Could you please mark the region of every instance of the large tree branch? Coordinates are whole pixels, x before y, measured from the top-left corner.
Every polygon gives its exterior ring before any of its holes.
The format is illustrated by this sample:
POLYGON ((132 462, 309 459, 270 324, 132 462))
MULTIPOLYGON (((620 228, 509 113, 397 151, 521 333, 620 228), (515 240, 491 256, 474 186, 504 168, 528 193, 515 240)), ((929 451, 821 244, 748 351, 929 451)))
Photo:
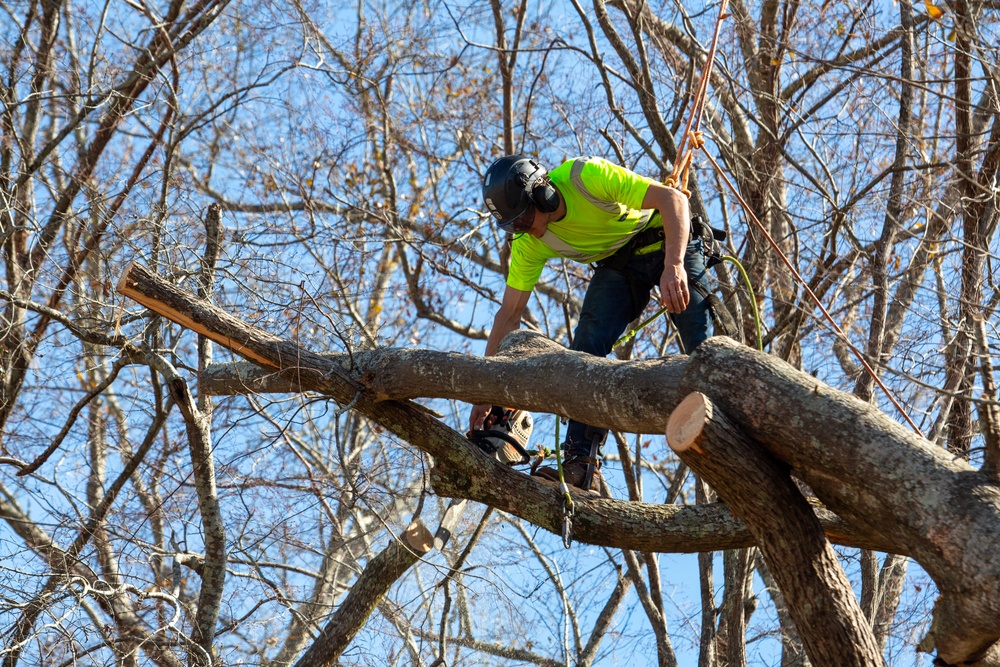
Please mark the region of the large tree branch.
POLYGON ((211 427, 209 417, 197 408, 186 381, 163 359, 157 370, 165 374, 167 386, 184 419, 192 468, 192 472, 204 534, 205 558, 200 572, 202 584, 199 594, 194 632, 194 638, 203 651, 192 652, 189 663, 193 665, 208 667, 202 656, 212 656, 215 632, 223 597, 227 560, 225 524, 218 498, 211 442, 211 427))
POLYGON ((296 667, 325 667, 339 664, 339 657, 393 584, 413 565, 434 547, 432 534, 419 521, 413 523, 404 533, 401 539, 392 539, 388 546, 368 563, 362 573, 317 639, 296 663, 296 667))
MULTIPOLYGON (((752 438, 794 469, 817 493, 822 501, 855 526, 855 545, 914 556, 934 578, 943 594, 929 640, 948 663, 976 659, 1000 637, 1000 560, 991 546, 1000 527, 1000 487, 964 461, 956 460, 871 407, 770 356, 759 354, 722 337, 709 340, 686 363, 676 359, 625 363, 564 351, 531 335, 510 336, 504 354, 488 359, 445 353, 376 351, 344 357, 345 365, 260 330, 189 294, 134 263, 127 268, 118 288, 121 293, 267 367, 291 374, 303 390, 321 392, 352 408, 434 457, 432 483, 440 495, 476 499, 556 533, 562 520, 558 489, 513 471, 469 444, 467 440, 414 403, 397 399, 416 393, 474 401, 504 403, 576 417, 612 429, 647 432, 675 406, 678 386, 710 396, 752 438), (415 387, 400 386, 395 374, 413 373, 422 363, 427 376, 415 387), (885 537, 885 544, 874 546, 877 534, 885 537), (403 368, 391 362, 406 359, 403 368)), ((687 551, 748 546, 746 529, 718 509, 663 507, 583 497, 578 499, 574 535, 579 541, 642 551, 687 551), (687 523, 697 515, 699 525, 687 523)), ((828 523, 823 528, 834 539, 843 534, 828 523)))
MULTIPOLYGON (((859 667, 882 664, 878 646, 835 554, 805 499, 794 483, 787 468, 746 437, 704 394, 696 392, 685 398, 671 416, 667 426, 667 437, 670 445, 691 468, 700 474, 750 527, 770 572, 778 583, 811 661, 817 665, 855 665, 859 667)), ((742 632, 739 637, 729 636, 729 643, 741 642, 742 632)))
MULTIPOLYGON (((673 394, 684 362, 679 358, 641 362, 618 362, 567 351, 556 344, 525 332, 508 336, 500 354, 490 358, 416 350, 378 350, 352 355, 320 355, 267 333, 182 290, 135 263, 126 269, 117 289, 172 320, 210 338, 289 381, 299 390, 319 392, 349 406, 435 458, 432 479, 437 494, 474 500, 513 514, 558 535, 562 524, 561 497, 557 487, 518 473, 481 452, 459 433, 432 417, 425 408, 401 399, 403 394, 458 398, 515 405, 589 419, 596 424, 638 432, 657 432, 656 422, 673 409, 673 394), (416 380, 415 370, 423 368, 430 375, 413 387, 399 383, 398 373, 416 380), (574 383, 576 396, 566 388, 574 383)), ((617 548, 654 552, 697 552, 749 546, 754 542, 745 526, 720 504, 689 507, 626 502, 588 497, 578 498, 573 537, 578 541, 617 548)), ((835 543, 899 552, 899 546, 879 540, 877 533, 861 534, 824 509, 817 509, 825 530, 835 543)))
POLYGON ((955 664, 979 659, 1000 636, 1000 561, 993 547, 1000 524, 1000 487, 987 476, 920 437, 853 396, 835 390, 775 358, 740 347, 727 339, 715 338, 699 347, 692 356, 682 380, 683 388, 707 394, 746 434, 792 468, 815 492, 822 502, 861 530, 877 530, 897 546, 896 553, 906 552, 920 562, 937 584, 942 595, 935 610, 935 621, 922 647, 936 650, 946 662, 955 664), (740 378, 739 391, 732 391, 734 378, 740 378))

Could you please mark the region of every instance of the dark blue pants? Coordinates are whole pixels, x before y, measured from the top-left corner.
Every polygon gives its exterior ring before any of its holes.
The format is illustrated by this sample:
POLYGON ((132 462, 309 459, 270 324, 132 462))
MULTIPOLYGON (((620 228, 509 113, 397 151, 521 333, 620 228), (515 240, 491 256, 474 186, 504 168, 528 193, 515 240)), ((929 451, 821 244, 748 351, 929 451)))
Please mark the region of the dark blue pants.
MULTIPOLYGON (((622 270, 603 267, 596 270, 588 287, 571 349, 603 357, 609 354, 615 341, 624 333, 628 324, 641 315, 649 302, 652 288, 658 286, 664 267, 664 254, 662 250, 644 255, 633 255, 622 270)), ((670 316, 678 331, 685 350, 689 353, 708 337, 710 317, 707 303, 702 295, 691 287, 689 305, 683 313, 670 316)), ((689 283, 699 282, 708 287, 701 239, 692 239, 687 247, 684 263, 689 283)), ((570 419, 566 441, 566 456, 590 456, 591 440, 584 435, 588 425, 570 419)), ((603 436, 606 431, 601 429, 599 433, 603 436)))

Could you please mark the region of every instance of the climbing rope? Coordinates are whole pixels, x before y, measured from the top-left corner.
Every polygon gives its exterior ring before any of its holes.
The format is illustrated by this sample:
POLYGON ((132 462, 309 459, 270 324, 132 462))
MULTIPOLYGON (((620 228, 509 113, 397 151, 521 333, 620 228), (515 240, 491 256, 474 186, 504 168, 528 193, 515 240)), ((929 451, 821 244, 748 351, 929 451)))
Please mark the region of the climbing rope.
POLYGON ((692 102, 692 109, 677 149, 678 160, 676 160, 672 172, 665 181, 665 185, 681 190, 690 199, 691 193, 688 187, 689 170, 693 157, 693 152, 704 147, 704 139, 701 126, 708 86, 713 69, 723 20, 727 17, 728 0, 722 0, 706 62, 692 102))
POLYGON ((815 294, 752 210, 712 156, 706 150, 705 155, 742 206, 747 216, 763 235, 769 244, 792 274, 795 280, 800 283, 808 296, 820 310, 835 332, 846 344, 870 376, 917 435, 924 437, 922 432, 898 400, 880 378, 865 358, 861 351, 854 345, 820 300, 815 294))
MULTIPOLYGON (((744 285, 747 289, 754 319, 757 345, 758 350, 763 351, 763 345, 760 314, 752 284, 746 271, 737 258, 726 255, 719 259, 735 264, 743 280, 744 285)), ((651 316, 625 333, 612 345, 612 349, 626 343, 658 318, 667 312, 667 307, 663 306, 651 316)))
POLYGON ((662 307, 654 314, 635 327, 628 331, 623 335, 612 345, 612 350, 622 344, 626 343, 655 320, 667 312, 667 306, 662 307))

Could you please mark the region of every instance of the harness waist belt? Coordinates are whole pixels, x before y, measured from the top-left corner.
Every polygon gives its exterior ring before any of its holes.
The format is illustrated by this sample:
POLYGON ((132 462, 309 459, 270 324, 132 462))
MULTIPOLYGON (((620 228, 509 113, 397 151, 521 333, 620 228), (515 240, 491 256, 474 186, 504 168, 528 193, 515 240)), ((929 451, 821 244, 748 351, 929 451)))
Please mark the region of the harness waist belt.
POLYGON ((655 244, 664 240, 664 229, 662 226, 645 230, 636 235, 630 242, 629 245, 636 250, 644 248, 647 246, 655 244))

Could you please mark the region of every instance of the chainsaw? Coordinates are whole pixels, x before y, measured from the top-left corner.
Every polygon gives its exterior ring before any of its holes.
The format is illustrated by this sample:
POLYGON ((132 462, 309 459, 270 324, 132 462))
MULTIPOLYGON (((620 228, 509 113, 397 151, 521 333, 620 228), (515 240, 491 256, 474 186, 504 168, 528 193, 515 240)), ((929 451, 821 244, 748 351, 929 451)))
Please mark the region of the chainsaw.
POLYGON ((533 426, 533 420, 530 412, 493 405, 486 418, 483 430, 470 430, 466 436, 481 449, 501 462, 512 466, 528 463, 531 457, 526 449, 533 426))

